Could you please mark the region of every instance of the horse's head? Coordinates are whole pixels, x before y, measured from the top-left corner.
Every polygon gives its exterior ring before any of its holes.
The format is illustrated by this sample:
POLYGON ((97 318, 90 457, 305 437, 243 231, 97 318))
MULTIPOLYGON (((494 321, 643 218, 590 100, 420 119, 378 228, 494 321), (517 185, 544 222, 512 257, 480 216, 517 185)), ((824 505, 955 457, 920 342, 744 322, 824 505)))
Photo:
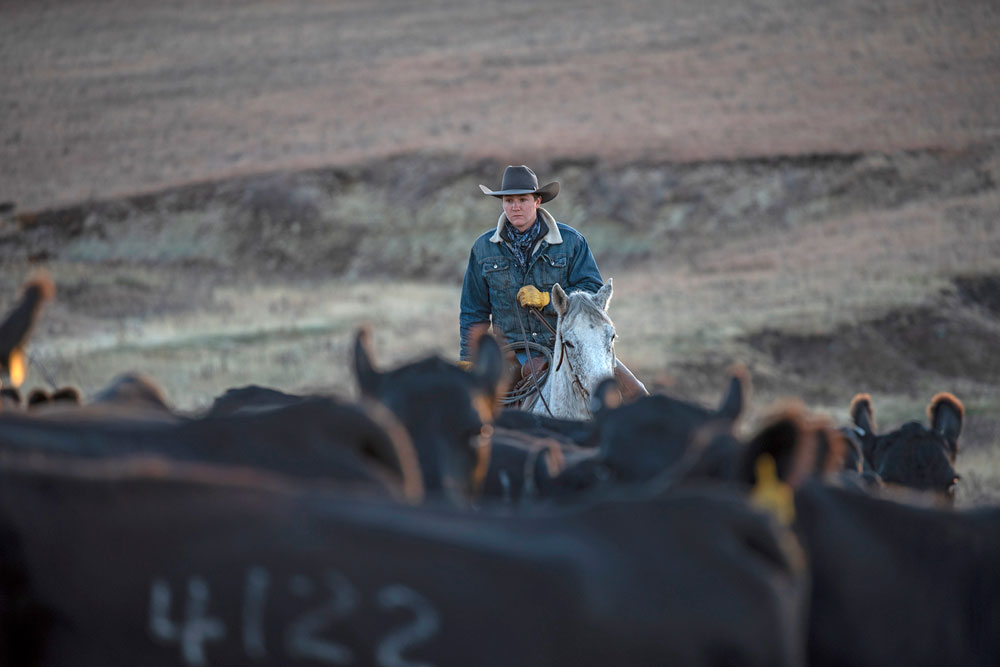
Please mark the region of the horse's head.
POLYGON ((613 284, 611 278, 594 294, 579 290, 567 294, 557 282, 552 289, 552 303, 557 315, 557 329, 550 381, 552 385, 552 402, 566 406, 555 414, 566 418, 589 418, 589 399, 599 382, 613 375, 615 363, 614 344, 617 336, 614 324, 606 312, 613 292, 613 284))

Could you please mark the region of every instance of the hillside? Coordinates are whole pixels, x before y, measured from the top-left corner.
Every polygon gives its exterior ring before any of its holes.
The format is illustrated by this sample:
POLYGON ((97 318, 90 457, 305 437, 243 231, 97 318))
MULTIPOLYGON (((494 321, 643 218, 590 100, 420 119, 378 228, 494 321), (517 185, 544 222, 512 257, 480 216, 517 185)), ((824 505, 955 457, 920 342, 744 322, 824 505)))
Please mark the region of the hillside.
POLYGON ((520 7, 498 2, 226 3, 0 1, 5 87, 0 92, 0 254, 3 303, 12 303, 20 282, 40 267, 52 272, 59 290, 33 339, 30 384, 72 383, 91 393, 122 371, 142 369, 157 378, 178 408, 196 410, 227 387, 255 383, 292 390, 355 391, 348 368, 350 336, 363 321, 375 325, 378 356, 385 365, 432 352, 456 357, 458 295, 469 246, 496 218, 499 207, 476 186, 496 183, 505 164, 530 163, 543 180, 561 180, 563 190, 548 210, 587 235, 604 275, 616 278, 611 312, 621 335, 618 353, 648 384, 707 401, 717 400, 728 364, 747 362, 755 383, 754 418, 779 396, 794 395, 841 421, 855 391, 872 392, 881 427, 923 417, 923 406, 936 391, 954 391, 969 409, 960 462, 964 503, 1000 498, 1000 128, 1000 15, 992 2, 850 2, 818 7, 788 1, 577 4, 550 2, 520 7))

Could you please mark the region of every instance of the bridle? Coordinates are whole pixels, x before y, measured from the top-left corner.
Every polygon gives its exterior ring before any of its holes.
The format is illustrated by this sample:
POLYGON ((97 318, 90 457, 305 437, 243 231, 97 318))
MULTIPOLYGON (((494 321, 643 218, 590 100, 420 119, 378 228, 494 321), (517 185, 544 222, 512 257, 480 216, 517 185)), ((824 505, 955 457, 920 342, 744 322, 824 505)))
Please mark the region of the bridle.
MULTIPOLYGON (((550 417, 555 417, 542 393, 537 377, 537 374, 533 363, 530 363, 529 357, 529 368, 535 391, 538 396, 541 400, 550 417)), ((515 308, 521 330, 524 344, 525 353, 528 354, 529 349, 529 345, 526 332, 520 310, 523 307, 519 305, 515 308)), ((537 310, 532 309, 548 329, 554 332, 547 322, 540 315, 537 310)))
MULTIPOLYGON (((572 379, 572 385, 579 394, 582 400, 586 403, 590 401, 591 395, 589 390, 585 388, 576 371, 568 354, 568 348, 565 339, 560 339, 560 356, 559 361, 553 372, 558 372, 564 361, 567 363, 572 379)), ((534 314, 536 317, 555 338, 557 336, 557 332, 545 319, 541 314, 538 309, 533 308, 529 311, 534 314)), ((552 417, 552 412, 542 396, 539 388, 539 395, 542 399, 546 409, 552 417)), ((612 345, 612 357, 613 363, 612 367, 617 364, 613 343, 612 345)), ((534 369, 532 368, 532 375, 534 379, 534 369)), ((522 324, 522 333, 524 333, 523 322, 522 324)), ((527 341, 525 333, 525 343, 527 341)), ((518 315, 520 319, 520 313, 518 315)))
POLYGON ((572 378, 572 385, 580 395, 583 401, 587 402, 590 398, 590 393, 583 385, 570 359, 567 351, 568 347, 564 339, 560 340, 560 358, 558 364, 556 365, 555 372, 558 372, 563 362, 566 361, 572 378))

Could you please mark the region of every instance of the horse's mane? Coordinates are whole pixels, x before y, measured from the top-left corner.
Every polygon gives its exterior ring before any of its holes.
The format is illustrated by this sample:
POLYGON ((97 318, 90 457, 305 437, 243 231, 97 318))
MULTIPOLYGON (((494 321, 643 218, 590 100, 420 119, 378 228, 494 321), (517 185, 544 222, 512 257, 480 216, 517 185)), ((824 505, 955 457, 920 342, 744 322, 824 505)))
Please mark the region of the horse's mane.
POLYGON ((572 321, 579 317, 596 313, 600 319, 614 326, 613 322, 604 309, 594 302, 593 294, 584 290, 577 289, 567 294, 567 300, 568 304, 567 311, 564 317, 564 322, 572 321))

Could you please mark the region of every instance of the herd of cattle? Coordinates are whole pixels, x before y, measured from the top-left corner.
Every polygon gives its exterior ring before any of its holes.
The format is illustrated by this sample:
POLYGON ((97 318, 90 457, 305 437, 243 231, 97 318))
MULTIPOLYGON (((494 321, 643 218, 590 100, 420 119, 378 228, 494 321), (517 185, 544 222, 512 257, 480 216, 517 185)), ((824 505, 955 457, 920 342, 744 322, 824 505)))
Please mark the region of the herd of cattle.
MULTIPOLYGON (((959 478, 954 469, 963 417, 962 402, 946 392, 932 398, 925 421, 878 433, 871 399, 861 393, 850 403, 851 424, 838 427, 795 401, 783 402, 752 436, 740 436, 739 419, 746 410, 748 374, 736 368, 716 409, 659 393, 624 404, 612 379, 593 389, 591 421, 565 421, 498 408, 505 362, 494 338, 481 337, 470 370, 435 357, 380 371, 364 329, 356 339, 354 363, 360 399, 293 395, 253 385, 228 391, 198 415, 174 412, 148 377, 124 376, 91 398, 69 390, 23 398, 8 386, 0 415, 0 665, 377 665, 387 667, 453 665, 1000 665, 1000 507, 958 511, 948 506, 959 478)), ((37 309, 52 291, 38 279, 0 327, 0 361, 15 376, 37 309)))

